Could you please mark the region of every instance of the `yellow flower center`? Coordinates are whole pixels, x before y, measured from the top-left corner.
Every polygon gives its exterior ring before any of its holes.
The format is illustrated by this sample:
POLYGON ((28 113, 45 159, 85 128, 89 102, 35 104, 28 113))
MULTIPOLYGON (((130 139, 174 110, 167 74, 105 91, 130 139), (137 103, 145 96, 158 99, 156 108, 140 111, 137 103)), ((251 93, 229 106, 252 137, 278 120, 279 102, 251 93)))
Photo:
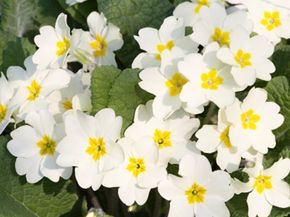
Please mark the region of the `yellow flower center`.
POLYGON ((202 84, 202 88, 207 89, 214 90, 218 90, 219 84, 220 86, 223 82, 223 79, 221 77, 217 76, 217 72, 216 69, 212 69, 207 73, 203 73, 201 76, 202 84))
POLYGON ((69 100, 67 100, 62 103, 64 109, 67 111, 72 109, 72 102, 69 100))
POLYGON ((227 126, 224 130, 220 135, 220 139, 224 144, 226 147, 226 148, 230 149, 232 146, 232 145, 229 138, 229 132, 230 126, 227 126))
POLYGON ((63 41, 58 41, 56 44, 56 45, 58 49, 56 52, 56 55, 59 56, 63 55, 67 52, 70 47, 70 42, 68 38, 66 37, 64 37, 63 41))
POLYGON ((251 60, 251 54, 249 53, 244 53, 243 50, 239 49, 234 58, 236 62, 240 65, 241 68, 243 68, 247 66, 251 66, 252 64, 250 60, 251 60))
POLYGON ((207 190, 205 188, 201 186, 196 183, 194 183, 189 189, 185 191, 185 194, 187 198, 189 204, 200 203, 202 203, 204 200, 204 196, 207 190))
POLYGON ((165 83, 166 87, 169 89, 169 93, 171 96, 175 96, 179 95, 183 87, 188 81, 187 79, 183 77, 180 73, 175 73, 169 81, 168 79, 165 83))
POLYGON ((106 154, 106 145, 104 139, 101 137, 98 138, 98 139, 90 137, 89 140, 89 145, 87 149, 86 150, 87 153, 92 156, 93 160, 98 161, 96 160, 100 160, 100 158, 106 154))
POLYGON ((200 9, 204 6, 210 7, 209 6, 209 1, 207 0, 197 0, 197 5, 194 10, 194 13, 199 13, 200 9))
POLYGON ((96 40, 90 43, 91 48, 94 49, 94 53, 95 57, 101 57, 106 55, 106 52, 108 44, 106 40, 102 37, 102 36, 98 35, 96 36, 96 40))
POLYGON ((212 36, 212 40, 216 42, 220 45, 220 47, 226 46, 229 47, 230 41, 230 33, 228 32, 224 32, 220 29, 222 28, 217 27, 216 29, 215 27, 214 34, 212 36))
POLYGON ((162 131, 158 129, 155 129, 154 134, 154 142, 158 147, 160 149, 168 147, 171 147, 172 146, 171 139, 171 132, 167 131, 162 131))
POLYGON ((271 176, 268 176, 260 175, 256 177, 254 184, 254 188, 255 188, 257 192, 261 194, 266 189, 272 189, 271 176))
POLYGON ((127 170, 130 171, 133 175, 133 176, 137 177, 139 174, 146 171, 146 167, 143 159, 141 158, 135 158, 131 157, 129 160, 129 165, 128 163, 127 170))
POLYGON ((166 49, 170 51, 174 47, 174 43, 171 39, 171 41, 169 41, 165 44, 158 44, 156 48, 157 48, 158 53, 155 58, 160 61, 161 59, 161 54, 165 49, 166 51, 166 49))
POLYGON ((272 12, 272 13, 268 11, 264 12, 264 18, 259 22, 269 31, 271 31, 276 28, 280 26, 281 26, 280 13, 277 11, 272 12))
POLYGON ((50 156, 54 155, 56 147, 56 143, 52 138, 45 134, 42 138, 42 139, 38 141, 36 145, 40 148, 40 155, 52 155, 50 156))
POLYGON ((40 95, 40 91, 42 87, 42 86, 38 84, 36 80, 32 80, 32 83, 31 81, 30 86, 25 87, 27 88, 29 92, 29 97, 28 95, 27 100, 32 101, 34 101, 37 97, 38 99, 39 93, 40 95))
POLYGON ((260 121, 260 116, 256 114, 253 113, 255 112, 251 109, 248 110, 248 111, 242 114, 241 115, 242 126, 245 130, 246 129, 256 130, 256 123, 260 121))
POLYGON ((7 107, 4 105, 0 103, 0 123, 5 119, 7 112, 7 107))

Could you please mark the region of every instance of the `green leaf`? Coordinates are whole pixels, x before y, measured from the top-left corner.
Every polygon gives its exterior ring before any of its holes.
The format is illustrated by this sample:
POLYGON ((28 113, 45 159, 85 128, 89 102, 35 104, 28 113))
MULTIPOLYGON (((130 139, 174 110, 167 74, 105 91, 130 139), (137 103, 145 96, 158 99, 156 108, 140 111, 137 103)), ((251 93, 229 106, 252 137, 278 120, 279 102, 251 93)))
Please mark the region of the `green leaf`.
POLYGON ((267 90, 268 94, 268 100, 273 101, 278 104, 281 108, 281 113, 284 117, 285 119, 283 125, 275 131, 275 134, 278 140, 283 138, 290 129, 290 93, 289 84, 286 77, 284 76, 277 76, 279 77, 274 77, 267 85, 265 89, 267 90))
POLYGON ((25 178, 18 176, 15 172, 15 158, 10 155, 6 148, 6 143, 8 142, 8 138, 0 135, 0 156, 1 160, 0 169, 0 217, 41 217, 81 217, 78 197, 75 192, 75 187, 71 181, 61 181, 57 183, 53 183, 46 179, 34 185, 26 183, 25 178))
POLYGON ((12 65, 23 66, 23 63, 26 57, 27 57, 35 52, 35 46, 29 42, 30 41, 26 38, 19 38, 12 35, 8 33, 0 31, 0 70, 4 72, 6 72, 7 68, 12 65))
POLYGON ((99 11, 104 13, 108 20, 119 27, 123 36, 125 42, 123 48, 117 52, 117 56, 125 66, 129 67, 133 60, 137 55, 140 52, 139 47, 135 40, 134 41, 133 35, 136 35, 141 28, 146 27, 150 27, 159 28, 163 21, 165 17, 171 15, 173 7, 171 3, 167 0, 129 0, 98 0, 98 5, 99 11))
POLYGON ((121 72, 117 68, 113 67, 102 67, 97 69, 93 72, 91 88, 92 94, 93 113, 98 112, 100 109, 108 107, 114 109, 117 115, 122 116, 123 120, 123 125, 122 132, 131 124, 133 120, 136 107, 140 104, 144 104, 153 97, 141 89, 138 84, 139 80, 139 71, 132 69, 127 69, 121 72))
POLYGON ((231 200, 227 202, 227 207, 228 207, 231 214, 230 216, 233 217, 247 217, 248 215, 248 209, 247 205, 246 200, 248 194, 243 194, 245 193, 239 195, 235 195, 231 200))
POLYGON ((112 66, 103 66, 105 67, 98 68, 93 72, 92 77, 91 85, 92 99, 93 113, 95 113, 102 109, 107 107, 109 103, 109 92, 113 85, 116 79, 122 71, 112 66))
POLYGON ((275 51, 272 57, 272 60, 276 67, 276 71, 274 74, 275 76, 279 75, 279 76, 283 75, 287 77, 287 78, 290 83, 290 45, 281 44, 277 46, 275 51))
POLYGON ((48 25, 54 26, 57 17, 63 10, 60 4, 55 0, 51 1, 53 0, 47 1, 49 0, 33 0, 36 7, 34 18, 37 25, 39 28, 39 26, 48 25))
POLYGON ((273 207, 271 213, 269 217, 288 217, 290 214, 290 208, 283 209, 281 208, 273 207))
POLYGON ((14 35, 20 37, 22 36, 29 30, 33 27, 33 17, 35 9, 34 1, 32 0, 1 0, 0 3, 2 10, 1 22, 2 26, 0 27, 6 31, 13 34, 14 35))

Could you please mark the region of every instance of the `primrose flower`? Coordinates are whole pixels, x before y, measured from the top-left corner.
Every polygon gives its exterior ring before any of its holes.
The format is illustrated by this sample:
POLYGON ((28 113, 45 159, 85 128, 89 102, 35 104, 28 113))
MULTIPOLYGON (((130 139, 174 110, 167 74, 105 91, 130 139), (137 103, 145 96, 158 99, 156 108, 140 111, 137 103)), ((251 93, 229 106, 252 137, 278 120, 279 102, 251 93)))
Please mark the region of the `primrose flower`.
POLYGON ((199 16, 202 11, 206 13, 208 13, 208 9, 217 4, 221 4, 223 2, 220 0, 191 0, 191 2, 189 2, 187 1, 180 4, 176 7, 173 13, 174 16, 178 18, 182 18, 184 21, 186 26, 191 26, 195 24, 196 22, 200 17, 199 16))
POLYGON ((16 108, 16 105, 13 106, 11 103, 12 102, 12 98, 14 95, 14 90, 11 85, 7 80, 4 74, 2 72, 0 79, 0 136, 7 126, 12 120, 11 118, 12 114, 16 108))
POLYGON ((147 200, 149 193, 151 189, 157 187, 158 183, 162 180, 166 178, 166 167, 157 165, 158 160, 158 156, 157 147, 151 143, 151 138, 145 137, 138 139, 140 140, 135 141, 125 137, 118 141, 123 149, 125 156, 125 161, 117 168, 113 170, 106 173, 102 184, 106 187, 119 187, 118 192, 120 198, 122 202, 128 206, 132 205, 135 202, 140 205, 143 205, 147 200))
POLYGON ((206 11, 200 13, 200 18, 193 26, 193 32, 191 35, 191 39, 199 44, 205 46, 212 42, 217 42, 220 47, 230 47, 231 41, 231 35, 233 31, 237 26, 241 26, 245 28, 250 34, 252 30, 252 23, 247 17, 247 12, 240 10, 227 15, 226 9, 222 6, 218 4, 215 4, 206 11))
POLYGON ((53 118, 47 110, 42 110, 37 113, 32 111, 28 116, 25 121, 28 124, 20 127, 11 132, 12 140, 8 141, 7 147, 10 153, 16 157, 17 157, 15 165, 17 174, 22 175, 26 175, 27 182, 32 183, 36 183, 44 177, 48 178, 54 182, 58 182, 60 178, 68 179, 71 175, 72 171, 71 167, 64 168, 56 164, 56 159, 59 154, 56 150, 60 140, 63 138, 64 134, 61 125, 57 125, 53 118))
POLYGON ((53 114, 57 114, 62 115, 63 113, 72 109, 74 110, 87 111, 91 111, 91 102, 90 98, 91 94, 90 95, 90 90, 83 85, 81 78, 82 78, 80 73, 78 74, 73 74, 71 78, 70 82, 67 87, 60 90, 57 90, 52 93, 48 98, 49 104, 49 111, 53 114))
POLYGON ((267 93, 265 90, 258 88, 252 88, 243 102, 237 100, 231 105, 227 107, 225 111, 226 117, 228 121, 231 125, 229 131, 229 136, 231 143, 239 149, 244 151, 252 147, 259 152, 265 154, 268 152, 268 148, 274 148, 276 144, 275 137, 272 131, 282 125, 284 118, 280 113, 279 115, 280 107, 276 103, 272 102, 266 102, 267 98, 267 93))
POLYGON ((29 112, 34 111, 36 112, 42 109, 46 109, 48 105, 47 97, 54 91, 64 88, 69 84, 71 78, 71 74, 69 71, 62 69, 48 69, 40 70, 32 66, 35 65, 31 62, 31 58, 28 58, 26 61, 27 70, 22 69, 22 68, 17 66, 9 67, 7 71, 7 76, 9 80, 12 83, 16 90, 15 96, 14 96, 12 101, 13 105, 20 105, 20 106, 17 112, 17 117, 21 119, 25 119, 25 117, 29 112))
POLYGON ((78 184, 83 188, 87 188, 92 187, 95 191, 100 187, 105 173, 110 170, 118 166, 124 159, 124 155, 119 145, 114 142, 120 137, 120 133, 122 125, 122 117, 116 117, 114 111, 111 109, 102 109, 95 116, 91 116, 79 111, 70 111, 64 114, 64 120, 66 135, 57 148, 57 150, 60 154, 57 160, 58 164, 65 167, 75 167, 75 174, 78 184))
POLYGON ((248 210, 248 217, 255 217, 257 216, 262 217, 266 217, 270 215, 273 206, 284 208, 290 207, 290 187, 288 183, 282 180, 290 173, 290 158, 281 159, 273 164, 270 168, 264 169, 261 162, 256 164, 254 168, 245 168, 244 170, 249 176, 249 180, 246 184, 236 179, 233 180, 233 188, 237 194, 244 192, 250 192, 247 198, 248 210))
POLYGON ((214 43, 212 46, 208 46, 206 51, 205 51, 204 55, 198 54, 190 54, 185 57, 184 60, 178 63, 178 67, 179 71, 188 81, 183 87, 180 96, 181 101, 188 103, 192 107, 198 107, 203 105, 211 101, 221 108, 234 102, 235 96, 235 89, 236 85, 230 73, 229 72, 229 68, 224 66, 221 62, 216 59, 216 52, 219 48, 218 44, 214 43))
POLYGON ((198 153, 198 152, 195 148, 194 143, 190 142, 190 138, 199 126, 199 120, 195 118, 190 118, 186 113, 182 111, 178 111, 171 115, 168 119, 164 120, 160 118, 154 117, 152 113, 152 101, 148 101, 146 105, 139 105, 136 110, 135 117, 146 116, 148 117, 147 121, 140 121, 136 120, 131 126, 126 129, 125 133, 125 137, 136 141, 143 137, 150 137, 150 143, 154 145, 158 148, 158 153, 159 157, 158 164, 167 166, 168 162, 174 163, 179 162, 182 156, 192 152, 192 151, 198 153))
POLYGON ((203 125, 201 129, 195 134, 198 139, 196 145, 198 149, 206 153, 212 153, 217 151, 216 161, 219 166, 222 170, 226 170, 232 172, 238 169, 241 161, 241 154, 237 148, 232 145, 229 135, 230 123, 226 120, 225 113, 225 109, 220 109, 218 116, 218 125, 203 125))
POLYGON ((264 37, 259 35, 254 36, 250 38, 248 31, 242 28, 237 28, 232 34, 231 44, 229 48, 225 47, 221 48, 217 53, 217 56, 220 60, 229 65, 232 66, 231 73, 235 80, 237 84, 242 87, 249 86, 254 84, 257 78, 268 81, 271 79, 271 73, 275 72, 275 66, 269 59, 273 53, 274 47, 272 43, 264 37))
POLYGON ((123 41, 121 33, 119 28, 111 23, 107 23, 107 19, 105 17, 102 13, 100 14, 96 12, 91 12, 87 18, 87 23, 89 27, 89 32, 85 32, 82 36, 81 40, 83 40, 82 45, 84 42, 87 44, 85 47, 81 46, 80 49, 86 50, 87 47, 89 52, 92 57, 93 63, 99 66, 102 65, 116 65, 116 63, 114 51, 118 50, 123 46, 123 41))
POLYGON ((36 45, 40 48, 35 52, 32 58, 34 63, 38 65, 41 68, 57 68, 66 67, 67 57, 70 50, 70 28, 67 24, 67 15, 61 13, 58 17, 56 21, 55 28, 51 26, 44 26, 40 28, 40 35, 35 36, 34 40, 36 45))
POLYGON ((138 68, 142 69, 150 67, 160 66, 161 62, 161 55, 165 50, 171 51, 177 48, 181 49, 185 54, 195 52, 197 51, 197 44, 192 41, 188 36, 185 36, 185 27, 183 21, 172 16, 165 19, 159 30, 152 28, 147 27, 140 30, 139 29, 138 36, 133 36, 139 44, 140 48, 145 51, 138 55, 135 59, 132 64, 132 68, 138 68))
MULTIPOLYGON (((162 59, 161 67, 153 67, 147 68, 141 71, 139 75, 141 79, 139 86, 146 91, 156 96, 153 102, 153 112, 156 117, 165 118, 169 117, 173 113, 178 110, 182 108, 188 111, 187 105, 180 100, 180 94, 184 85, 189 81, 180 73, 178 71, 177 65, 178 61, 182 60, 184 56, 183 52, 176 48, 173 52, 165 51, 161 54, 163 61, 162 59)), ((203 106, 199 106, 201 107, 194 108, 193 113, 197 114, 203 112, 203 106)))
POLYGON ((223 171, 212 171, 209 161, 203 155, 188 155, 181 159, 178 174, 182 177, 178 177, 173 175, 169 175, 167 180, 161 181, 158 187, 158 190, 162 197, 170 201, 170 208, 168 217, 195 217, 193 216, 202 217, 229 217, 230 213, 225 204, 225 202, 232 198, 233 194, 230 184, 231 180, 229 174, 223 171))
POLYGON ((289 1, 284 1, 288 8, 280 7, 273 4, 274 0, 269 3, 269 1, 259 0, 245 0, 242 2, 248 9, 249 13, 249 17, 254 23, 254 31, 260 35, 264 36, 268 39, 275 44, 279 43, 281 38, 290 39, 290 28, 289 30, 290 22, 290 18, 289 1))

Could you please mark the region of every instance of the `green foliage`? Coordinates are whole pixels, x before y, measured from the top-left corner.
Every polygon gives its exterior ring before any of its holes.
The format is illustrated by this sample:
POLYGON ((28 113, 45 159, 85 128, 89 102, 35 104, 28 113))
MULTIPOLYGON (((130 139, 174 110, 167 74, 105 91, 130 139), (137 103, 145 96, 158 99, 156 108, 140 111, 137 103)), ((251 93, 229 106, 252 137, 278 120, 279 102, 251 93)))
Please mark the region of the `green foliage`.
POLYGON ((129 67, 133 60, 136 55, 140 52, 139 47, 135 40, 134 40, 133 36, 137 34, 140 29, 144 27, 150 27, 159 28, 163 21, 165 17, 169 16, 173 9, 172 4, 167 0, 129 0, 98 0, 98 5, 99 11, 104 13, 108 20, 119 27, 123 36, 125 42, 123 48, 117 53, 118 57, 122 62, 125 66, 129 67))
POLYGON ((35 50, 35 46, 29 42, 27 38, 19 38, 8 33, 1 31, 0 32, 0 70, 4 72, 6 72, 7 68, 10 66, 14 65, 23 66, 23 62, 25 58, 32 54, 35 50))
POLYGON ((3 14, 2 24, 2 28, 6 31, 11 33, 19 37, 23 36, 26 32, 32 28, 33 24, 33 12, 35 8, 33 0, 16 0, 4 1, 4 0, 0 2, 3 14))
POLYGON ((284 76, 279 76, 274 78, 267 84, 266 89, 268 93, 268 99, 277 103, 281 108, 281 113, 284 117, 285 119, 283 124, 280 128, 275 131, 275 135, 277 136, 277 139, 281 139, 290 129, 290 93, 289 84, 286 77, 284 76))
POLYGON ((0 177, 0 217, 42 217, 46 216, 53 217, 80 217, 81 210, 79 204, 78 197, 75 192, 74 186, 71 181, 61 181, 57 183, 50 182, 49 180, 44 180, 34 185, 26 183, 25 178, 17 175, 14 167, 15 159, 9 153, 6 148, 6 144, 9 139, 1 135, 0 140, 0 156, 1 160, 0 169, 1 176, 0 177))
POLYGON ((139 104, 143 104, 153 97, 146 93, 138 87, 138 82, 140 81, 138 75, 140 71, 132 69, 127 69, 121 72, 118 68, 112 67, 101 67, 96 69, 93 73, 91 85, 92 97, 93 113, 98 112, 100 109, 108 107, 114 109, 117 115, 122 116, 123 120, 123 124, 122 133, 132 122, 134 117, 134 113, 136 108, 139 104))
POLYGON ((275 51, 272 57, 272 60, 274 64, 276 67, 276 72, 274 73, 275 77, 277 75, 285 75, 290 83, 290 45, 288 45, 282 44, 277 46, 275 51))

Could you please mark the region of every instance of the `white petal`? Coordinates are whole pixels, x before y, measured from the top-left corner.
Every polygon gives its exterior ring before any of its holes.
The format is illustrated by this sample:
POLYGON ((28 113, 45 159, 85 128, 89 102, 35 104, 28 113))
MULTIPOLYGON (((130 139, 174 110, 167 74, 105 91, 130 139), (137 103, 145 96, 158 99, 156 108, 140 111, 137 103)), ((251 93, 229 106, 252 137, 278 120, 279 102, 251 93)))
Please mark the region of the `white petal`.
POLYGON ((283 179, 289 174, 290 170, 290 159, 288 158, 284 159, 281 159, 273 164, 271 167, 265 170, 264 169, 264 174, 267 175, 271 176, 275 179, 281 180, 282 179, 283 179))
POLYGON ((255 191, 252 191, 248 196, 247 200, 248 208, 248 213, 249 217, 256 217, 257 215, 260 217, 268 217, 270 214, 272 209, 272 205, 269 204, 262 193, 261 195, 255 191))
POLYGON ((286 182, 280 181, 278 182, 274 182, 273 185, 272 189, 265 191, 265 196, 268 202, 272 205, 277 207, 284 208, 290 207, 290 187, 286 182))
POLYGON ((194 215, 194 207, 189 204, 186 200, 186 197, 181 197, 179 198, 173 199, 170 204, 170 208, 169 212, 168 217, 193 217, 194 215))
POLYGON ((198 140, 196 143, 197 148, 202 151, 206 153, 212 153, 216 151, 218 146, 220 145, 220 134, 217 130, 217 127, 212 125, 205 125, 195 134, 198 139, 198 140))

